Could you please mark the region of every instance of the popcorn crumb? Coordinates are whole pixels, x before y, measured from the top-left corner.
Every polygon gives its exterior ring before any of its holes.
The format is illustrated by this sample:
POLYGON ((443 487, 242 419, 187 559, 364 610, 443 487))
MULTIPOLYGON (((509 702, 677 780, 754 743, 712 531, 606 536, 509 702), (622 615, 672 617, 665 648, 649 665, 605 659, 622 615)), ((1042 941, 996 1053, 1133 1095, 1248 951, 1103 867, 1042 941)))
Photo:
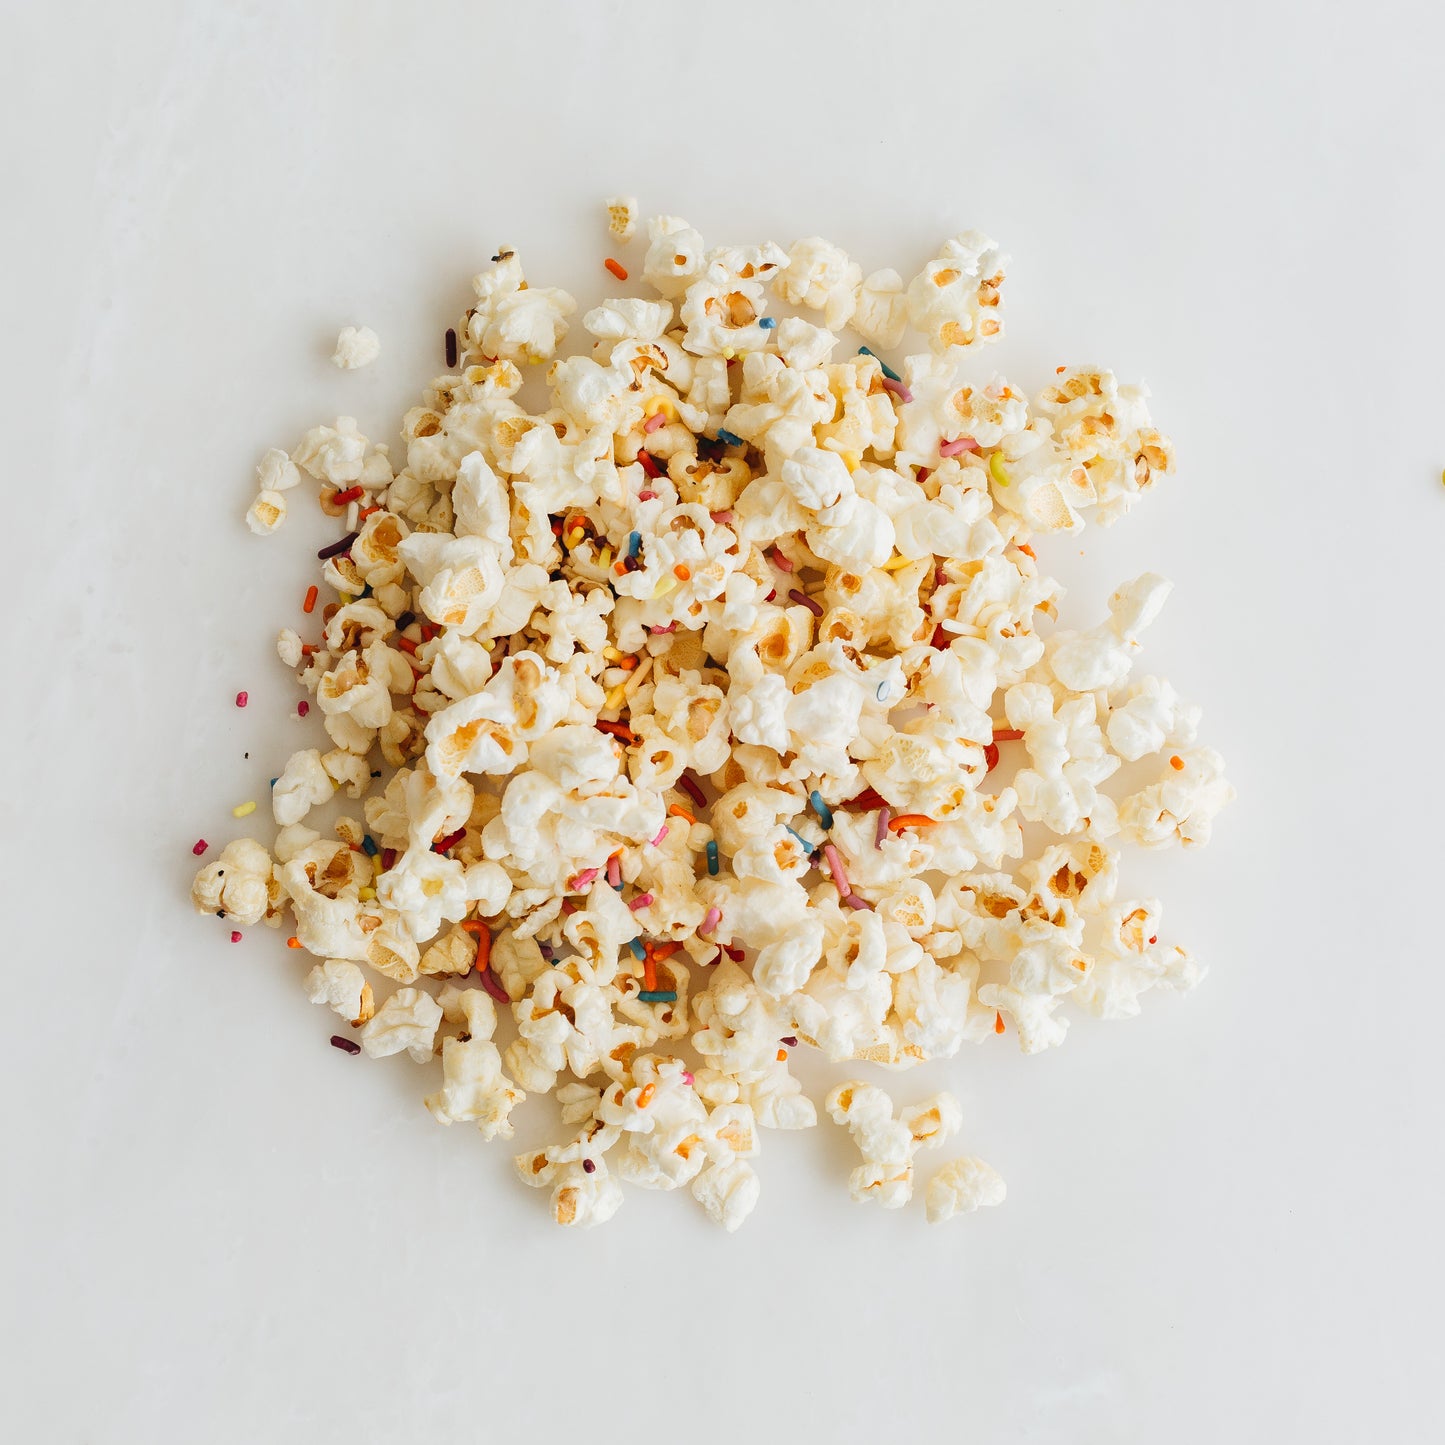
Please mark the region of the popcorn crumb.
POLYGON ((376 332, 369 327, 346 326, 339 332, 331 358, 332 362, 338 369, 353 370, 372 364, 380 354, 380 341, 376 332))

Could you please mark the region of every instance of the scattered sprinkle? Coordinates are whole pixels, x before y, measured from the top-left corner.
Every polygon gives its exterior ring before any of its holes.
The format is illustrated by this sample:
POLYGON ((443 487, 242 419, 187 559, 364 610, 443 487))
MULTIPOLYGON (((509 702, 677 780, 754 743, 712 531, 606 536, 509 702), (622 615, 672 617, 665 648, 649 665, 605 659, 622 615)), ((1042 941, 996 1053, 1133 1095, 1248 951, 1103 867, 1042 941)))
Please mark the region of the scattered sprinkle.
POLYGON ((243 691, 236 693, 235 704, 238 708, 243 708, 247 706, 248 700, 248 692, 243 691))
POLYGON ((644 434, 652 434, 665 425, 668 420, 664 412, 658 411, 645 421, 643 427, 644 434))
POLYGON ((710 876, 717 876, 719 872, 719 863, 718 846, 715 840, 709 840, 706 845, 707 870, 710 876))
POLYGON ((204 854, 208 847, 207 841, 199 838, 193 846, 193 855, 200 856, 204 854))
POLYGON ((372 837, 368 834, 363 836, 362 847, 363 851, 369 856, 374 857, 378 854, 378 846, 372 837))
POLYGON ((886 804, 878 813, 874 845, 875 849, 880 849, 888 833, 891 816, 891 810, 886 804))
POLYGON ((770 330, 776 327, 776 319, 769 316, 760 317, 757 323, 760 329, 770 330))
POLYGON ((609 257, 604 262, 605 269, 619 281, 625 281, 629 279, 629 274, 626 268, 613 258, 609 257))
POLYGON ((319 594, 319 590, 316 585, 312 585, 307 590, 303 604, 303 612, 307 614, 311 614, 315 607, 319 594))
POLYGON ((822 851, 828 866, 831 878, 841 897, 845 899, 853 892, 836 847, 833 843, 829 842, 823 845, 822 851))
POLYGON ((880 682, 875 692, 876 699, 881 702, 885 700, 887 696, 889 688, 889 684, 886 679, 880 682))
POLYGON ((1001 487, 1007 487, 1009 483, 1009 478, 1003 464, 1002 453, 994 452, 989 459, 989 472, 994 481, 1001 487))
POLYGON ((637 459, 646 475, 653 479, 659 479, 662 475, 662 471, 656 459, 645 451, 639 451, 637 459))
POLYGON ((1170 766, 1175 770, 1183 770, 1185 766, 1184 760, 1179 755, 1172 755, 1169 760, 1170 766))
POLYGON ((462 841, 465 836, 466 829, 463 827, 433 843, 432 851, 441 854, 447 853, 453 846, 462 841))
POLYGON ((729 431, 720 428, 717 434, 717 440, 727 445, 734 446, 739 446, 743 445, 743 439, 729 431))
POLYGON ((244 817, 255 811, 257 805, 254 800, 250 800, 233 808, 232 811, 234 817, 239 818, 244 817))
POLYGON ((614 854, 608 861, 606 869, 606 875, 609 885, 615 890, 620 891, 623 886, 620 869, 620 858, 614 854))
POLYGON ((348 551, 360 534, 352 530, 336 542, 319 550, 317 556, 319 560, 327 560, 348 551))
POLYGON ((675 991, 645 990, 639 992, 637 996, 640 1001, 648 1003, 669 1003, 677 1001, 678 996, 675 991))
POLYGON ((297 715, 302 718, 306 717, 310 710, 310 705, 308 701, 303 700, 298 703, 297 710, 297 715))
POLYGON ((978 444, 971 438, 965 437, 941 442, 939 448, 940 456, 947 458, 955 456, 967 451, 974 451, 978 450, 978 444))
POLYGON ((480 971, 480 980, 484 990, 497 1002, 509 1006, 512 1000, 493 970, 488 966, 480 971))
POLYGON ((825 832, 833 827, 833 816, 831 810, 823 799, 819 790, 815 789, 809 793, 809 800, 825 832))
POLYGON ((709 908, 701 925, 697 931, 704 936, 711 934, 721 920, 721 912, 718 907, 714 906, 709 908))
POLYGON ((860 897, 855 893, 850 893, 841 899, 843 903, 856 911, 873 911, 873 905, 860 897))
POLYGON ((788 596, 790 600, 805 607, 816 616, 824 616, 824 609, 818 602, 797 588, 789 590, 788 596))
POLYGON ((582 1161, 582 1167, 586 1173, 591 1174, 595 1172, 596 1168, 596 1163, 591 1158, 587 1158, 582 1161))
POLYGON ((230 943, 235 944, 241 942, 243 937, 242 931, 234 930, 230 934, 230 943))
POLYGON ((656 1092, 656 1086, 652 1083, 647 1083, 639 1092, 637 1096, 637 1107, 644 1108, 649 1106, 656 1092))
POLYGON ((901 382, 901 376, 866 346, 859 347, 859 354, 870 356, 879 361, 880 367, 885 378, 897 382, 901 382))
POLYGON ((707 800, 701 786, 685 771, 677 780, 676 786, 682 791, 700 808, 707 807, 707 800))
POLYGON ((668 809, 669 816, 674 816, 679 817, 685 820, 691 825, 696 824, 696 818, 694 814, 679 804, 671 804, 668 809))
POLYGON ((646 957, 646 951, 642 943, 639 939, 634 938, 630 941, 629 946, 635 957, 639 962, 644 961, 646 957))
POLYGON ((639 895, 631 900, 627 905, 629 909, 635 912, 640 910, 649 906, 655 901, 652 893, 648 892, 639 895))
POLYGON ((887 826, 890 832, 895 834, 906 828, 915 827, 928 827, 934 825, 934 821, 925 815, 914 813, 903 813, 891 819, 887 826))
POLYGON ((996 1012, 996 1018, 994 1028, 995 1034, 1003 1034, 1005 1031, 1005 1024, 1001 1012, 996 1012))
POLYGON ((359 485, 355 485, 343 491, 337 492, 332 499, 333 503, 340 506, 355 502, 365 495, 365 489, 359 485))
POLYGON ((785 1046, 790 1048, 798 1046, 798 1037, 790 1035, 781 1037, 779 1042, 785 1046))
POLYGON ((641 544, 641 536, 640 532, 635 530, 629 533, 627 555, 630 557, 635 557, 639 555, 641 544))
POLYGON ((580 891, 595 880, 599 873, 599 869, 595 867, 580 871, 570 880, 568 886, 569 891, 580 891))
POLYGON ((775 543, 768 551, 768 556, 775 566, 787 573, 793 573, 795 566, 794 562, 784 554, 775 543))
POLYGON ((650 841, 650 846, 657 847, 668 835, 670 826, 664 823, 656 835, 650 841))
POLYGON ((362 1051, 361 1046, 354 1041, 339 1035, 333 1035, 330 1039, 331 1046, 349 1055, 359 1055, 362 1051))
POLYGON ((300 949, 302 946, 298 937, 291 935, 286 940, 286 947, 293 950, 300 949))
POLYGON ((458 338, 455 329, 449 327, 445 334, 445 363, 449 370, 456 367, 458 359, 458 338))
POLYGON ((885 376, 883 383, 884 389, 897 396, 904 403, 912 403, 915 399, 913 393, 900 381, 885 376))

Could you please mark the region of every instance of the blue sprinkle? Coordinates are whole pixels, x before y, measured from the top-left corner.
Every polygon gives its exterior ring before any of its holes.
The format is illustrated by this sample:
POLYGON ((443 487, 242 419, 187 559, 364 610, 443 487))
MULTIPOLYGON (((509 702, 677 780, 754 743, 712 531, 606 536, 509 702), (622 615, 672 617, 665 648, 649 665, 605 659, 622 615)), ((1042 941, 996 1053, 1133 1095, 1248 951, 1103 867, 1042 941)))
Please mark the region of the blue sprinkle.
POLYGON ((717 440, 728 445, 742 445, 742 439, 729 431, 720 428, 717 434, 717 440))
POLYGON ((270 779, 270 785, 273 789, 279 779, 274 777, 270 779))
POLYGON ((819 818, 821 824, 825 831, 830 830, 833 825, 833 817, 830 809, 823 799, 820 792, 815 789, 809 794, 810 802, 819 818))
POLYGON ((370 835, 364 835, 362 847, 364 852, 369 856, 376 856, 379 850, 377 845, 370 835))
POLYGON ((784 825, 786 830, 799 842, 810 857, 814 855, 818 846, 811 842, 806 838, 788 825, 784 825))
POLYGON ((902 379, 900 375, 873 353, 867 346, 859 347, 859 354, 870 356, 879 361, 880 367, 883 373, 888 379, 901 383, 902 379))
POLYGON ((644 961, 646 956, 645 948, 639 940, 635 938, 630 941, 629 947, 638 961, 644 961))
POLYGON ((639 1001, 651 1003, 676 1002, 678 995, 673 991, 640 991, 637 996, 639 1001))
POLYGON ((884 700, 888 691, 888 683, 885 679, 882 683, 881 681, 876 691, 876 697, 880 702, 884 700))
POLYGON ((718 846, 716 841, 709 840, 706 845, 707 866, 709 875, 716 876, 719 871, 719 863, 718 846))
POLYGON ((761 329, 770 330, 776 326, 776 318, 766 316, 759 319, 758 324, 761 329))
POLYGON ((628 556, 633 557, 637 556, 640 550, 641 544, 641 534, 637 530, 630 533, 628 541, 628 556))

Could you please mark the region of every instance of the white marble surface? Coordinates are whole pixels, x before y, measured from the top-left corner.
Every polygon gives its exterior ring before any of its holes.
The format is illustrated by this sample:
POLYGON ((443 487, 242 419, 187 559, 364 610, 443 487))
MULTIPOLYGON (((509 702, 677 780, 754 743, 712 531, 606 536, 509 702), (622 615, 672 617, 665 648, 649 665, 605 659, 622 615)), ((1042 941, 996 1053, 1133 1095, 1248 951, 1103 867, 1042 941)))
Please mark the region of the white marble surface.
POLYGON ((1442 255, 1440 12, 1423 4, 989 5, 170 3, 4 7, 3 327, 9 625, 6 743, 4 1282, 0 1435, 25 1442, 290 1442, 538 1439, 1136 1442, 1427 1440, 1440 1347, 1441 849, 1442 255), (508 1150, 429 1121, 412 1065, 341 1057, 278 937, 256 931, 239 947, 185 902, 196 835, 220 842, 305 728, 268 639, 294 612, 323 523, 309 511, 269 542, 240 525, 258 452, 341 410, 381 432, 431 372, 474 265, 503 241, 523 247, 534 277, 601 292, 599 198, 625 188, 722 240, 821 233, 906 274, 943 233, 979 223, 1013 251, 1003 368, 1031 387, 1059 361, 1097 360, 1150 380, 1182 472, 1143 512, 1062 562, 1082 617, 1123 577, 1156 566, 1179 584, 1148 655, 1196 698, 1242 792, 1211 850, 1135 869, 1213 971, 1194 997, 1154 999, 1133 1024, 1076 1027, 1062 1051, 1026 1060, 1001 1043, 896 1083, 903 1100, 950 1081, 967 1109, 962 1141, 1008 1177, 1006 1207, 940 1227, 851 1205, 841 1131, 767 1138, 762 1206, 738 1237, 715 1233, 686 1197, 636 1195, 603 1231, 562 1233, 509 1177, 508 1150), (382 360, 347 376, 326 360, 341 324, 376 327, 382 360))

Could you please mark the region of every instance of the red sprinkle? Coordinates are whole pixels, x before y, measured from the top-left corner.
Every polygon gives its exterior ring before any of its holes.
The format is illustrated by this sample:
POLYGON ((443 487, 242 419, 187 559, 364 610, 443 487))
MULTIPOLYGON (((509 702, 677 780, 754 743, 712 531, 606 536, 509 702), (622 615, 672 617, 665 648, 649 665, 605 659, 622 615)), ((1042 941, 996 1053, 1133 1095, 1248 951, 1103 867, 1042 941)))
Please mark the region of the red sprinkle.
POLYGON ((609 257, 604 262, 605 269, 618 280, 625 281, 629 279, 629 274, 626 268, 614 259, 609 257))
POLYGON ((722 945, 722 950, 732 961, 739 962, 743 961, 745 954, 742 946, 730 945, 722 945))
POLYGON ((332 498, 333 503, 337 505, 346 505, 361 498, 365 493, 365 489, 359 485, 354 485, 344 491, 338 492, 332 498))
POLYGON ((621 739, 625 742, 630 744, 636 741, 636 736, 629 727, 619 722, 611 722, 598 720, 594 725, 598 730, 621 739))
POLYGON ((990 742, 984 748, 986 763, 986 771, 991 772, 998 766, 1000 759, 1000 752, 996 743, 990 742))
POLYGON ((582 1161, 582 1166, 585 1172, 590 1174, 596 1171, 596 1163, 592 1159, 588 1158, 582 1161))
POLYGON ((769 549, 768 555, 773 564, 783 571, 789 573, 793 572, 795 564, 775 545, 769 549))
POLYGON ((707 798, 700 785, 687 773, 682 773, 677 780, 677 786, 688 795, 691 800, 700 808, 707 806, 707 798))
POLYGON ((360 532, 352 531, 347 534, 336 542, 319 550, 317 556, 319 560, 327 560, 348 551, 358 538, 360 532))
POLYGON ((658 411, 644 423, 643 429, 645 433, 650 434, 660 429, 667 421, 666 413, 658 411))
POLYGON ((789 599, 805 607, 816 616, 824 616, 824 609, 819 603, 798 589, 791 589, 788 594, 789 599))
POLYGON ((356 1055, 362 1052, 361 1046, 352 1040, 339 1035, 334 1035, 329 1039, 332 1046, 350 1055, 356 1055))
POLYGON ((658 464, 657 460, 645 451, 640 451, 637 458, 645 473, 654 480, 662 477, 662 471, 658 464))
POLYGON ((656 498, 657 493, 650 489, 646 489, 639 492, 639 501, 648 501, 656 498))
POLYGON ((398 638, 398 647, 405 652, 413 656, 417 655, 418 644, 414 641, 404 636, 398 638))
POLYGON ((383 871, 389 871, 395 864, 397 853, 395 849, 389 848, 383 850, 382 855, 382 865, 383 871))
POLYGON ((455 329, 449 328, 445 334, 445 358, 446 364, 449 369, 456 367, 458 357, 458 339, 455 329))
POLYGON ((242 941, 243 936, 241 932, 233 930, 230 935, 230 942, 234 944, 242 941))
POLYGON ((208 845, 207 841, 203 839, 199 839, 193 846, 193 854, 200 857, 207 849, 208 845))
POLYGON ((1017 741, 1023 738, 1023 730, 1015 729, 995 729, 993 733, 994 742, 1007 741, 1017 741))
POLYGON ((936 626, 930 641, 930 646, 939 650, 946 650, 950 644, 950 638, 941 623, 936 626))
POLYGON ((466 831, 464 827, 432 844, 432 851, 439 853, 445 853, 463 839, 466 831))
POLYGON ((298 703, 297 711, 298 716, 303 718, 307 716, 310 709, 309 702, 303 700, 298 703))
POLYGON ((248 694, 245 690, 237 693, 235 700, 235 705, 239 708, 243 708, 247 705, 248 699, 248 694))
POLYGON ((303 603, 303 612, 307 614, 312 613, 316 604, 319 593, 318 586, 312 585, 305 595, 305 599, 303 603))
POLYGON ((886 801, 873 788, 869 787, 853 797, 844 801, 837 806, 844 808, 857 808, 863 811, 874 811, 886 806, 886 801))

